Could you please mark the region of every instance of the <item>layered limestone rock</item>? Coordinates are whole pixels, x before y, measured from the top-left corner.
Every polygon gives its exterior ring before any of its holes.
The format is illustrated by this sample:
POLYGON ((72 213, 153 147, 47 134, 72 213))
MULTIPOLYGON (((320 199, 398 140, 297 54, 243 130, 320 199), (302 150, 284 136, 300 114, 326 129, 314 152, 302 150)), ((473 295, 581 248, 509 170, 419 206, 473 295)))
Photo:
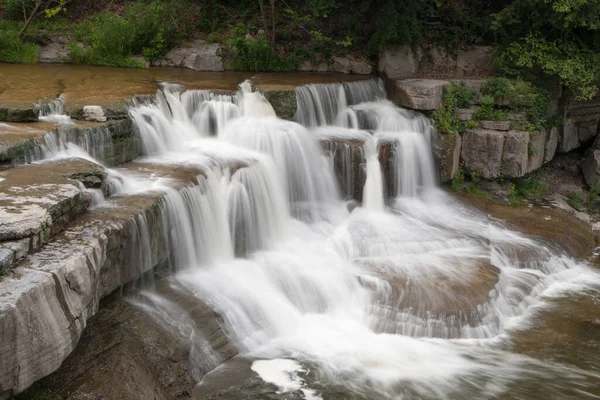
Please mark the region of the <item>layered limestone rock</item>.
POLYGON ((153 62, 151 66, 158 67, 176 67, 192 69, 198 71, 209 71, 216 72, 225 70, 225 66, 223 56, 223 51, 220 45, 216 43, 209 43, 203 40, 199 39, 194 41, 182 44, 182 45, 171 50, 165 55, 164 59, 160 59, 153 62))
POLYGON ((321 57, 317 57, 314 61, 304 60, 298 67, 298 71, 305 72, 337 72, 346 74, 369 75, 373 73, 373 68, 371 64, 365 60, 351 55, 347 55, 343 56, 334 56, 329 62, 321 57))
POLYGON ((493 76, 493 62, 494 52, 492 48, 487 46, 475 46, 458 49, 456 54, 449 54, 447 50, 437 47, 422 48, 418 47, 414 49, 407 45, 397 45, 388 47, 380 53, 379 64, 379 73, 390 79, 405 79, 421 77, 434 77, 451 76, 455 78, 486 76, 493 76))
POLYGON ((84 160, 74 159, 54 163, 32 165, 13 168, 1 173, 0 190, 0 221, 0 273, 4 272, 27 253, 38 250, 53 237, 65 229, 66 225, 85 212, 92 200, 80 188, 78 182, 84 181, 95 188, 102 188, 107 174, 102 167, 84 160))
POLYGON ((436 110, 441 106, 443 89, 445 87, 450 86, 450 82, 441 80, 415 79, 407 79, 405 80, 399 80, 388 82, 387 88, 388 94, 388 98, 397 105, 415 110, 426 111, 436 110))
POLYGON ((600 150, 594 149, 588 152, 584 160, 581 165, 582 172, 586 182, 590 187, 596 185, 600 184, 600 150))
POLYGON ((432 138, 432 151, 438 167, 440 182, 447 182, 453 179, 460 165, 460 159, 462 144, 462 137, 458 135, 454 136, 442 135, 436 132, 432 138))
POLYGON ((152 303, 150 298, 140 295, 123 298, 117 295, 110 296, 104 301, 97 315, 91 319, 75 351, 66 359, 58 370, 43 381, 42 388, 63 397, 75 400, 89 399, 101 393, 107 399, 131 399, 140 398, 164 399, 189 398, 196 383, 208 372, 237 353, 220 324, 219 317, 212 309, 197 298, 166 281, 159 280, 153 290, 164 299, 161 305, 168 307, 169 315, 152 303), (175 313, 182 322, 179 329, 174 329, 170 322, 175 313))
POLYGON ((562 117, 564 122, 558 138, 558 152, 568 152, 581 146, 581 145, 590 141, 600 132, 600 97, 584 102, 577 101, 567 95, 563 109, 562 117))
POLYGON ((484 178, 490 179, 499 177, 501 172, 503 151, 504 146, 505 136, 495 131, 481 130, 467 130, 463 135, 463 139, 461 153, 461 157, 466 173, 477 173, 484 178))
MULTIPOLYGON (((162 192, 149 192, 143 194, 114 198, 110 206, 87 211, 35 253, 27 255, 11 267, 11 271, 0 283, 0 336, 4 339, 0 344, 0 399, 5 399, 22 391, 39 379, 53 372, 74 349, 89 318, 97 312, 100 300, 126 283, 136 280, 169 258, 166 234, 162 192)), ((175 188, 190 185, 201 171, 196 170, 183 173, 181 167, 161 167, 155 170, 145 164, 142 170, 169 178, 175 188)), ((62 172, 56 176, 45 176, 43 181, 62 180, 62 172)), ((48 222, 41 214, 35 221, 48 222)), ((32 224, 34 234, 39 225, 32 224)), ((48 163, 39 167, 48 169, 48 163)))

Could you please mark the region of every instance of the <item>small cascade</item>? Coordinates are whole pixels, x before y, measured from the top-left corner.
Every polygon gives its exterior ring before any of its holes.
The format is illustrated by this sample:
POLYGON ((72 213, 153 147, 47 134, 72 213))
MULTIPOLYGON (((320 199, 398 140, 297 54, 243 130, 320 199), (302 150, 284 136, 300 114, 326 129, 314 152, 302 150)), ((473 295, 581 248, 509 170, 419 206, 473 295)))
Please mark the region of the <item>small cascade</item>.
POLYGON ((104 126, 81 128, 74 125, 59 125, 55 130, 50 132, 45 135, 41 147, 41 158, 45 159, 59 157, 68 157, 73 156, 75 151, 79 157, 89 159, 102 164, 108 162, 110 157, 114 154, 112 137, 109 129, 104 126))
MULTIPOLYGON (((569 291, 599 293, 600 274, 545 244, 512 231, 437 189, 434 164, 430 146, 433 126, 425 116, 396 107, 386 99, 380 80, 330 85, 312 85, 296 89, 298 101, 297 123, 277 118, 268 100, 244 81, 236 95, 184 90, 177 85, 163 85, 154 104, 141 104, 129 110, 147 156, 139 162, 195 169, 198 180, 184 184, 156 178, 139 179, 121 171, 111 171, 112 191, 123 196, 158 190, 162 195, 159 217, 164 229, 159 233, 146 229, 138 218, 133 236, 143 250, 132 255, 140 265, 156 262, 162 253, 174 273, 168 282, 213 308, 222 318, 222 325, 241 352, 250 360, 294 360, 290 362, 256 363, 264 379, 275 381, 264 367, 281 365, 281 374, 312 370, 295 383, 311 396, 359 398, 496 398, 499 392, 496 377, 508 388, 530 370, 543 371, 529 358, 504 345, 520 329, 535 323, 535 313, 569 291), (350 210, 340 199, 353 197, 358 190, 363 205, 350 210), (388 183, 393 188, 391 198, 384 197, 388 183), (163 246, 154 243, 161 234, 163 246)), ((198 346, 192 353, 216 363, 185 312, 158 292, 149 291, 142 305, 168 329, 176 330, 198 346)))
POLYGON ((361 103, 385 99, 385 91, 382 80, 370 80, 350 83, 338 84, 317 84, 298 87, 295 89, 297 101, 296 121, 304 126, 311 127, 325 125, 332 125, 338 119, 338 115, 343 112, 350 106, 361 103))
POLYGON ((366 163, 366 180, 364 185, 363 204, 365 208, 375 211, 384 211, 385 205, 384 197, 383 182, 380 164, 378 159, 377 144, 377 140, 374 138, 369 138, 370 140, 365 141, 363 148, 365 153, 366 163))
POLYGON ((34 108, 35 108, 38 113, 39 120, 47 122, 70 123, 71 121, 70 117, 66 115, 64 108, 65 99, 64 94, 60 94, 57 98, 47 103, 35 104, 34 108))

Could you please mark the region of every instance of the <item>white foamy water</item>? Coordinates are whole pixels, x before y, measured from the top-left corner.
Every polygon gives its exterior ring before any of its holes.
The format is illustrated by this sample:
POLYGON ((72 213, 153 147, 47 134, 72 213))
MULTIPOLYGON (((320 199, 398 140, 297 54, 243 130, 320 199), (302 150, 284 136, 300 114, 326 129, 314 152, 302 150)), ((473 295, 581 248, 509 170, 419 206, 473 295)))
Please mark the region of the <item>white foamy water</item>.
POLYGON ((312 390, 303 387, 304 382, 298 375, 299 372, 305 372, 299 364, 293 360, 281 359, 275 359, 271 360, 260 360, 253 362, 251 369, 257 373, 264 381, 276 385, 279 389, 279 393, 285 393, 291 391, 301 391, 307 400, 322 400, 322 398, 312 390))

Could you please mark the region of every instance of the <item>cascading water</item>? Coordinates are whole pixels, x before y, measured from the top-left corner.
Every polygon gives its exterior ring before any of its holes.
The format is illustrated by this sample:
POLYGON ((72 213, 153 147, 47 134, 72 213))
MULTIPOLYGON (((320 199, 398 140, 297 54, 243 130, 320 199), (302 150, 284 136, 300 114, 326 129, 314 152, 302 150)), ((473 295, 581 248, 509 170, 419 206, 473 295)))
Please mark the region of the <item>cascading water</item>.
MULTIPOLYGON (((599 373, 550 362, 544 362, 512 352, 510 344, 515 332, 526 328, 541 310, 566 293, 583 292, 599 294, 600 274, 546 244, 509 230, 437 189, 430 147, 432 127, 426 117, 398 108, 386 100, 380 81, 368 81, 341 85, 313 85, 297 89, 297 123, 278 119, 266 99, 245 83, 235 97, 165 85, 157 94, 157 103, 135 106, 130 112, 140 134, 147 163, 195 166, 203 171, 196 186, 177 191, 165 187, 164 217, 169 249, 176 272, 170 279, 180 289, 213 307, 243 357, 252 361, 252 370, 271 383, 307 399, 490 398, 527 398, 528 382, 538 382, 561 398, 598 390, 599 373), (360 174, 365 178, 362 206, 349 211, 340 194, 356 193, 360 174), (339 158, 327 159, 318 142, 325 141, 324 148, 344 154, 339 158), (334 179, 334 170, 345 178, 341 191, 334 179), (391 164, 388 176, 378 161, 391 164), (390 200, 384 196, 387 185, 393 188, 390 200)), ((197 336, 185 311, 151 291, 140 305, 198 346, 191 354, 191 366, 201 365, 203 356, 212 367, 217 361, 205 347, 206 342, 197 336)))

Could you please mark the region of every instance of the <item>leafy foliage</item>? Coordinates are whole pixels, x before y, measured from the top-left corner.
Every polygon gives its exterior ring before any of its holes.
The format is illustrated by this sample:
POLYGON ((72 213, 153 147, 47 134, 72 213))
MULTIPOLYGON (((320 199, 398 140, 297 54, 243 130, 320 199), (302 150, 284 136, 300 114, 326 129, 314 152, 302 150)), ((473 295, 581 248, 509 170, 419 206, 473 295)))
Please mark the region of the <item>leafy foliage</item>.
POLYGON ((471 88, 464 85, 458 85, 454 82, 451 82, 450 86, 444 86, 442 96, 442 104, 440 108, 433 113, 434 124, 439 133, 453 135, 458 135, 464 131, 465 126, 456 115, 456 109, 470 107, 473 103, 475 96, 475 91, 471 88))
POLYGON ((245 27, 241 26, 234 27, 234 34, 229 44, 234 51, 234 57, 232 63, 233 70, 248 71, 265 71, 282 72, 295 70, 298 62, 296 57, 293 54, 285 58, 277 56, 271 43, 265 35, 258 35, 254 38, 248 37, 245 27))
POLYGON ((36 44, 32 43, 23 42, 19 36, 17 30, 0 30, 0 62, 19 63, 36 63, 38 60, 39 48, 36 44))
POLYGON ((494 16, 493 28, 500 38, 504 48, 500 61, 500 66, 506 73, 523 76, 528 79, 534 79, 541 74, 558 79, 565 86, 572 89, 578 99, 583 100, 590 99, 597 93, 600 80, 600 0, 514 0, 494 16))

